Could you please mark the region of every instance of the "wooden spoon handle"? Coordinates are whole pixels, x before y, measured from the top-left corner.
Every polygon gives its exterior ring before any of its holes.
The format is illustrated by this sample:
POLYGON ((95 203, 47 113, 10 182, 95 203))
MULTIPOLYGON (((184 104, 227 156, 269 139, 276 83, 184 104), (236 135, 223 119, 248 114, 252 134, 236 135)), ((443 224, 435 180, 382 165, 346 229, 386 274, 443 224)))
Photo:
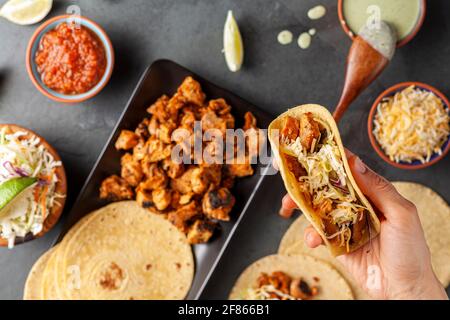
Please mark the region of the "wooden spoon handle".
POLYGON ((344 88, 339 102, 333 114, 335 120, 338 122, 351 103, 370 83, 374 81, 389 62, 389 60, 376 50, 369 45, 365 40, 358 36, 353 42, 348 55, 347 60, 344 88))

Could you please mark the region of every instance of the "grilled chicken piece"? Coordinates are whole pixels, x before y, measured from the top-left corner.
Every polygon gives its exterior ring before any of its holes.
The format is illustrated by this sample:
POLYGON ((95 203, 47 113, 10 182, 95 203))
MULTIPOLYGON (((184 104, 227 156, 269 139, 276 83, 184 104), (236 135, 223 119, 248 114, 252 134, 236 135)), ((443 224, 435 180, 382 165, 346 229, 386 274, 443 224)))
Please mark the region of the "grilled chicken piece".
POLYGON ((139 139, 139 141, 135 147, 133 149, 133 156, 136 161, 137 161, 143 160, 147 153, 148 147, 144 139, 139 139))
POLYGON ((152 195, 152 191, 150 190, 145 189, 141 187, 137 187, 139 188, 136 188, 136 200, 139 205, 144 208, 150 208, 154 207, 154 205, 152 195))
POLYGON ((157 118, 158 117, 152 116, 149 121, 148 128, 148 130, 151 136, 155 136, 157 135, 157 131, 159 127, 159 122, 157 118))
POLYGON ((180 127, 181 127, 188 130, 192 132, 194 128, 194 125, 196 120, 195 113, 192 111, 183 111, 183 113, 180 118, 180 127))
POLYGON ((193 172, 196 168, 195 167, 191 167, 185 171, 179 178, 173 179, 170 182, 171 188, 181 193, 182 194, 192 193, 193 192, 192 187, 192 180, 191 182, 193 172))
POLYGON ((319 124, 313 118, 312 113, 305 113, 300 116, 300 141, 303 147, 310 152, 312 144, 314 140, 318 141, 320 137, 320 133, 319 124))
POLYGON ((204 243, 208 242, 211 237, 213 234, 216 227, 216 224, 210 221, 202 219, 198 219, 190 226, 187 235, 188 242, 191 244, 197 244, 204 243))
POLYGON ((228 166, 224 165, 222 168, 221 187, 228 188, 226 189, 231 189, 234 185, 235 180, 235 176, 233 176, 230 172, 228 168, 228 166))
POLYGON ((250 112, 246 112, 244 116, 244 123, 243 130, 246 131, 250 129, 256 129, 257 127, 257 121, 254 115, 250 112))
POLYGON ((292 173, 293 173, 297 181, 298 181, 300 177, 308 175, 306 171, 296 157, 287 154, 283 154, 288 170, 292 173))
POLYGON ((220 98, 218 99, 214 99, 209 101, 207 108, 209 109, 218 115, 224 115, 231 112, 231 106, 227 104, 227 103, 224 99, 220 98))
POLYGON ((169 101, 171 100, 168 96, 164 95, 163 95, 153 104, 146 111, 155 117, 161 123, 172 120, 174 123, 177 119, 178 113, 178 111, 168 107, 169 105, 169 101))
POLYGON ((171 137, 172 133, 176 128, 176 124, 172 122, 165 122, 160 124, 158 130, 157 128, 156 137, 159 139, 163 142, 169 145, 172 141, 171 137))
POLYGON ((174 162, 169 158, 167 158, 162 161, 162 167, 166 172, 166 173, 170 178, 175 179, 179 177, 183 174, 184 170, 184 164, 182 163, 178 164, 174 162))
POLYGON ((171 203, 171 191, 167 189, 154 189, 152 192, 152 196, 153 202, 156 208, 161 211, 165 210, 171 203))
POLYGON ((191 77, 187 77, 180 86, 177 91, 177 93, 183 96, 187 101, 192 103, 198 106, 202 106, 204 103, 206 98, 204 93, 203 92, 199 83, 191 77))
POLYGON ((245 161, 236 161, 239 163, 233 164, 229 164, 227 165, 229 174, 232 176, 237 177, 243 177, 251 175, 253 175, 254 171, 249 161, 248 157, 247 156, 245 161))
POLYGON ((318 205, 314 206, 314 211, 322 218, 327 218, 328 213, 332 211, 333 209, 333 202, 332 200, 328 198, 324 198, 318 205))
POLYGON ((139 162, 135 160, 131 154, 127 153, 122 156, 121 161, 121 177, 128 182, 128 184, 134 187, 136 187, 141 181, 143 177, 143 174, 141 166, 139 162))
POLYGON ((228 189, 224 188, 219 189, 210 191, 205 194, 203 198, 202 205, 203 213, 209 217, 214 219, 226 221, 230 220, 229 214, 231 210, 235 203, 235 199, 228 189))
POLYGON ((128 150, 133 148, 138 144, 139 140, 139 136, 133 132, 129 130, 122 130, 115 144, 115 148, 118 150, 128 150))
POLYGON ((295 298, 303 300, 308 300, 312 298, 316 295, 318 294, 318 288, 316 287, 310 287, 307 282, 306 282, 300 278, 299 279, 295 279, 291 281, 289 292, 290 290, 290 295, 295 298))
POLYGON ((217 188, 220 184, 221 178, 221 166, 213 164, 213 165, 203 165, 194 169, 192 173, 191 180, 192 189, 194 193, 199 194, 203 194, 208 190, 217 188))
POLYGON ((104 180, 101 185, 100 190, 100 199, 106 199, 111 201, 115 201, 128 200, 132 199, 134 195, 133 190, 129 184, 125 180, 121 178, 116 175, 112 175, 104 180))
POLYGON ((227 127, 227 121, 224 119, 217 116, 214 112, 209 110, 203 115, 201 119, 202 129, 204 131, 211 130, 220 130, 220 132, 224 135, 225 135, 227 127))
POLYGON ((295 118, 289 116, 288 115, 284 121, 284 125, 281 131, 281 137, 286 139, 286 138, 292 141, 295 141, 299 135, 299 131, 300 125, 299 121, 295 118))
POLYGON ((283 272, 279 271, 275 271, 270 275, 263 273, 259 276, 257 280, 257 284, 258 288, 262 287, 263 286, 271 285, 276 289, 284 293, 285 294, 289 294, 291 281, 292 281, 291 277, 286 274, 283 272))
POLYGON ((167 187, 168 179, 164 171, 159 167, 157 163, 151 163, 146 166, 145 161, 142 161, 142 168, 146 178, 143 182, 140 183, 140 187, 150 190, 163 188, 167 187))
POLYGON ((168 220, 181 231, 186 234, 189 226, 189 222, 201 214, 201 208, 197 205, 195 201, 192 201, 186 205, 181 206, 174 211, 169 212, 168 216, 168 220))
POLYGON ((150 119, 146 118, 144 118, 139 124, 135 130, 135 134, 139 136, 139 138, 145 140, 149 138, 150 134, 149 129, 148 130, 150 123, 150 119))
POLYGON ((147 149, 147 155, 144 157, 147 157, 147 161, 152 162, 157 162, 171 156, 171 146, 170 144, 166 144, 160 140, 156 139, 158 138, 151 137, 146 143, 147 149))

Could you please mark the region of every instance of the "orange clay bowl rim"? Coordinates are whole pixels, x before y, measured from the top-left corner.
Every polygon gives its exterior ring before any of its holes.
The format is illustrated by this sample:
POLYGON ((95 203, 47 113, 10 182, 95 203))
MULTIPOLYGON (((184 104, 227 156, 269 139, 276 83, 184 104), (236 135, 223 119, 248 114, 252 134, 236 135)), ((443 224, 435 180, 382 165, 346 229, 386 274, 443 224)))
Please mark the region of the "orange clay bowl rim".
MULTIPOLYGON (((64 197, 59 200, 59 205, 54 205, 44 221, 42 231, 36 235, 28 234, 24 237, 17 237, 15 243, 17 245, 42 237, 44 235, 56 225, 63 211, 66 199, 67 191, 67 182, 65 170, 62 161, 60 167, 56 167, 56 174, 59 180, 55 187, 55 192, 62 194, 64 197)), ((22 131, 27 133, 27 138, 34 136, 40 139, 40 145, 43 145, 46 150, 53 156, 55 161, 60 161, 61 159, 55 149, 43 138, 41 136, 30 130, 14 124, 0 124, 0 129, 7 126, 12 132, 22 131)), ((4 247, 8 246, 8 240, 0 237, 0 246, 4 247)))
MULTIPOLYGON (((420 0, 421 7, 420 8, 420 15, 418 20, 415 26, 411 32, 403 39, 397 43, 397 49, 403 46, 412 40, 417 34, 421 28, 423 24, 426 14, 426 0, 420 0)), ((339 21, 341 26, 346 34, 353 40, 357 37, 355 34, 348 26, 345 22, 345 17, 343 13, 343 0, 338 0, 338 11, 339 21)))
POLYGON ((369 114, 367 126, 369 139, 372 146, 377 153, 384 161, 393 166, 397 168, 404 169, 414 170, 426 168, 436 163, 445 157, 445 156, 450 150, 450 143, 447 144, 441 155, 437 156, 432 160, 428 162, 421 164, 412 164, 398 163, 389 159, 389 158, 384 152, 379 145, 373 133, 373 121, 377 108, 377 107, 383 98, 390 96, 395 92, 399 90, 413 85, 414 86, 428 90, 432 92, 441 99, 447 108, 447 113, 450 107, 450 104, 448 100, 442 92, 435 88, 429 85, 419 82, 402 82, 391 87, 382 92, 375 101, 372 106, 369 114))
MULTIPOLYGON (((99 32, 103 35, 106 40, 106 44, 104 41, 100 40, 103 45, 107 47, 105 50, 110 50, 111 55, 111 59, 106 63, 111 65, 110 69, 106 75, 104 83, 99 87, 93 91, 89 94, 79 99, 66 99, 57 97, 52 94, 37 81, 34 74, 32 70, 31 61, 31 52, 34 44, 37 38, 43 30, 50 24, 56 21, 61 20, 65 20, 69 18, 73 17, 73 15, 62 15, 54 17, 48 20, 38 27, 32 36, 28 44, 26 54, 26 66, 28 74, 35 87, 44 95, 49 98, 53 100, 58 102, 62 102, 72 104, 82 102, 87 100, 93 97, 99 93, 108 83, 111 77, 115 61, 114 50, 111 41, 102 27, 92 20, 83 16, 78 16, 77 18, 87 21, 97 27, 99 32)), ((90 27, 84 26, 87 28, 95 33, 94 31, 89 28, 90 27)))

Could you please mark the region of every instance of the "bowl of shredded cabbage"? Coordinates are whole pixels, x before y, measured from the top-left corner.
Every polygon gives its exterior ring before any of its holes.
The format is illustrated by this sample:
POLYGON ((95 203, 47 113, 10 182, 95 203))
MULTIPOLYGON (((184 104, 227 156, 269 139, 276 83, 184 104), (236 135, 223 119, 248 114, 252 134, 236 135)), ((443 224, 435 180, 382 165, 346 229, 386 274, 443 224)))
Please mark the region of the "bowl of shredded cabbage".
POLYGON ((428 167, 442 159, 450 149, 450 118, 449 103, 445 95, 435 88, 426 84, 418 82, 404 82, 393 86, 382 93, 373 104, 368 120, 368 133, 372 146, 381 158, 395 167, 403 169, 419 169, 428 167))
POLYGON ((0 246, 6 246, 12 248, 16 245, 40 237, 49 231, 57 222, 63 210, 66 198, 67 186, 65 171, 59 155, 44 139, 32 131, 16 125, 2 124, 0 128, 0 246))

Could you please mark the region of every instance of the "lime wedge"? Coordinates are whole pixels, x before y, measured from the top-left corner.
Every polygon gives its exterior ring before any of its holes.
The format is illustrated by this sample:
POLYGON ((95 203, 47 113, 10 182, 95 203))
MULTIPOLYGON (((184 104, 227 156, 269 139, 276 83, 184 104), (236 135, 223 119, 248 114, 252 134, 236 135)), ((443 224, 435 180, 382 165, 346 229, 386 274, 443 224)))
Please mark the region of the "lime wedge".
POLYGON ((241 35, 236 21, 231 10, 229 10, 228 13, 224 28, 224 39, 223 37, 224 45, 224 49, 225 59, 228 67, 230 71, 234 72, 238 71, 241 67, 243 62, 244 54, 244 49, 241 35))
POLYGON ((10 0, 6 2, 0 10, 0 15, 14 23, 22 25, 28 25, 36 23, 40 21, 45 18, 50 11, 52 7, 53 0, 10 0))
POLYGON ((2 209, 22 192, 26 189, 32 185, 37 182, 37 178, 27 177, 19 177, 21 178, 16 178, 9 180, 5 182, 0 185, 0 210, 2 209))

